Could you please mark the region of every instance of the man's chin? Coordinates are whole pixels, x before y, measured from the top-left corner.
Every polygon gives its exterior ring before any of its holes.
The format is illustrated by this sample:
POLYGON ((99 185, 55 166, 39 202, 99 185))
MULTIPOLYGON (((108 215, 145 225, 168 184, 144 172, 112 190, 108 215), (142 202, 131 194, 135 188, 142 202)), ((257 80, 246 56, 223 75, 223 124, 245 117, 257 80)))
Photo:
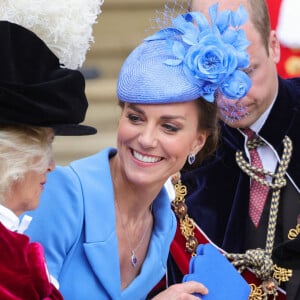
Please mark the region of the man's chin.
POLYGON ((249 123, 247 116, 246 115, 242 118, 231 118, 225 117, 223 116, 219 118, 224 122, 224 123, 230 127, 235 128, 246 128, 250 126, 249 123))

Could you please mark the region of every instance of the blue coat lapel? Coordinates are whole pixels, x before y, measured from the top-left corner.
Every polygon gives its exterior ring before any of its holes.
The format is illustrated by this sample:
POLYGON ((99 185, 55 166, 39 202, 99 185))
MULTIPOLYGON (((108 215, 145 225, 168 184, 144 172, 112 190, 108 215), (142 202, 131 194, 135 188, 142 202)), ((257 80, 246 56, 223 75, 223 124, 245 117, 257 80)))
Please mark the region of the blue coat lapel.
POLYGON ((78 161, 72 164, 72 167, 81 179, 84 203, 84 249, 86 256, 93 271, 112 299, 145 299, 145 291, 149 291, 157 284, 159 276, 162 277, 166 270, 166 262, 169 250, 169 245, 174 236, 176 225, 176 220, 171 210, 167 192, 163 188, 153 203, 153 211, 155 220, 154 229, 145 261, 142 267, 140 275, 122 292, 120 288, 120 271, 117 236, 115 229, 115 225, 114 194, 109 165, 109 156, 115 153, 115 150, 107 149, 95 155, 78 161))
POLYGON ((86 158, 90 161, 87 164, 84 159, 79 161, 72 166, 80 176, 82 187, 84 203, 84 241, 84 249, 86 256, 93 271, 103 286, 112 297, 114 299, 120 299, 120 270, 118 256, 118 247, 115 229, 114 199, 112 194, 114 194, 109 165, 109 151, 103 151, 93 156, 86 158))

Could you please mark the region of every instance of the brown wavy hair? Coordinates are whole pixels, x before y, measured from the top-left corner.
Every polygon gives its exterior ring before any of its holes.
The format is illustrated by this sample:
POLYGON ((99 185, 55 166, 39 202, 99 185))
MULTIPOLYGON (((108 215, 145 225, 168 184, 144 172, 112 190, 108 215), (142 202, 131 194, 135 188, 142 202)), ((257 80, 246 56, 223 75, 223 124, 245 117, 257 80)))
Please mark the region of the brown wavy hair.
POLYGON ((216 103, 212 103, 208 102, 202 98, 198 98, 196 101, 198 109, 198 130, 205 130, 207 133, 207 139, 204 146, 198 153, 194 164, 190 166, 187 161, 182 169, 184 170, 192 169, 198 166, 206 159, 212 156, 216 149, 219 139, 218 109, 216 103))

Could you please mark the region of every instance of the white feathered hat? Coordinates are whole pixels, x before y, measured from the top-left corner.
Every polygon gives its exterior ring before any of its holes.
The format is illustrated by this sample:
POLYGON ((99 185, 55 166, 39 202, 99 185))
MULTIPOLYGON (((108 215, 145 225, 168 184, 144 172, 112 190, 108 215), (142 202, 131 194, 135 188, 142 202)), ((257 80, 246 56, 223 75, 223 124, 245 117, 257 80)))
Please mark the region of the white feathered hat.
POLYGON ((48 47, 58 58, 61 65, 67 68, 74 69, 81 67, 84 61, 91 42, 93 42, 92 27, 101 11, 101 6, 104 0, 20 0, 0 0, 0 20, 7 21, 20 25, 36 34, 39 38, 45 42, 48 47))

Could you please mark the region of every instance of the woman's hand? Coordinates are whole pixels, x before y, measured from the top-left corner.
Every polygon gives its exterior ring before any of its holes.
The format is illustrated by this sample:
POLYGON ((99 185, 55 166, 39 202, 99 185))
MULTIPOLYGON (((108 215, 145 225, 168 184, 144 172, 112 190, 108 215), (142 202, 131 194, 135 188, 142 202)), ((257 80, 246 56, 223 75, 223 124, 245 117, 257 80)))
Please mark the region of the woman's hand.
POLYGON ((195 281, 190 281, 186 282, 172 285, 164 291, 160 293, 151 300, 155 300, 188 300, 197 299, 199 300, 199 297, 192 295, 196 293, 204 295, 208 293, 208 291, 206 287, 202 284, 195 281))

